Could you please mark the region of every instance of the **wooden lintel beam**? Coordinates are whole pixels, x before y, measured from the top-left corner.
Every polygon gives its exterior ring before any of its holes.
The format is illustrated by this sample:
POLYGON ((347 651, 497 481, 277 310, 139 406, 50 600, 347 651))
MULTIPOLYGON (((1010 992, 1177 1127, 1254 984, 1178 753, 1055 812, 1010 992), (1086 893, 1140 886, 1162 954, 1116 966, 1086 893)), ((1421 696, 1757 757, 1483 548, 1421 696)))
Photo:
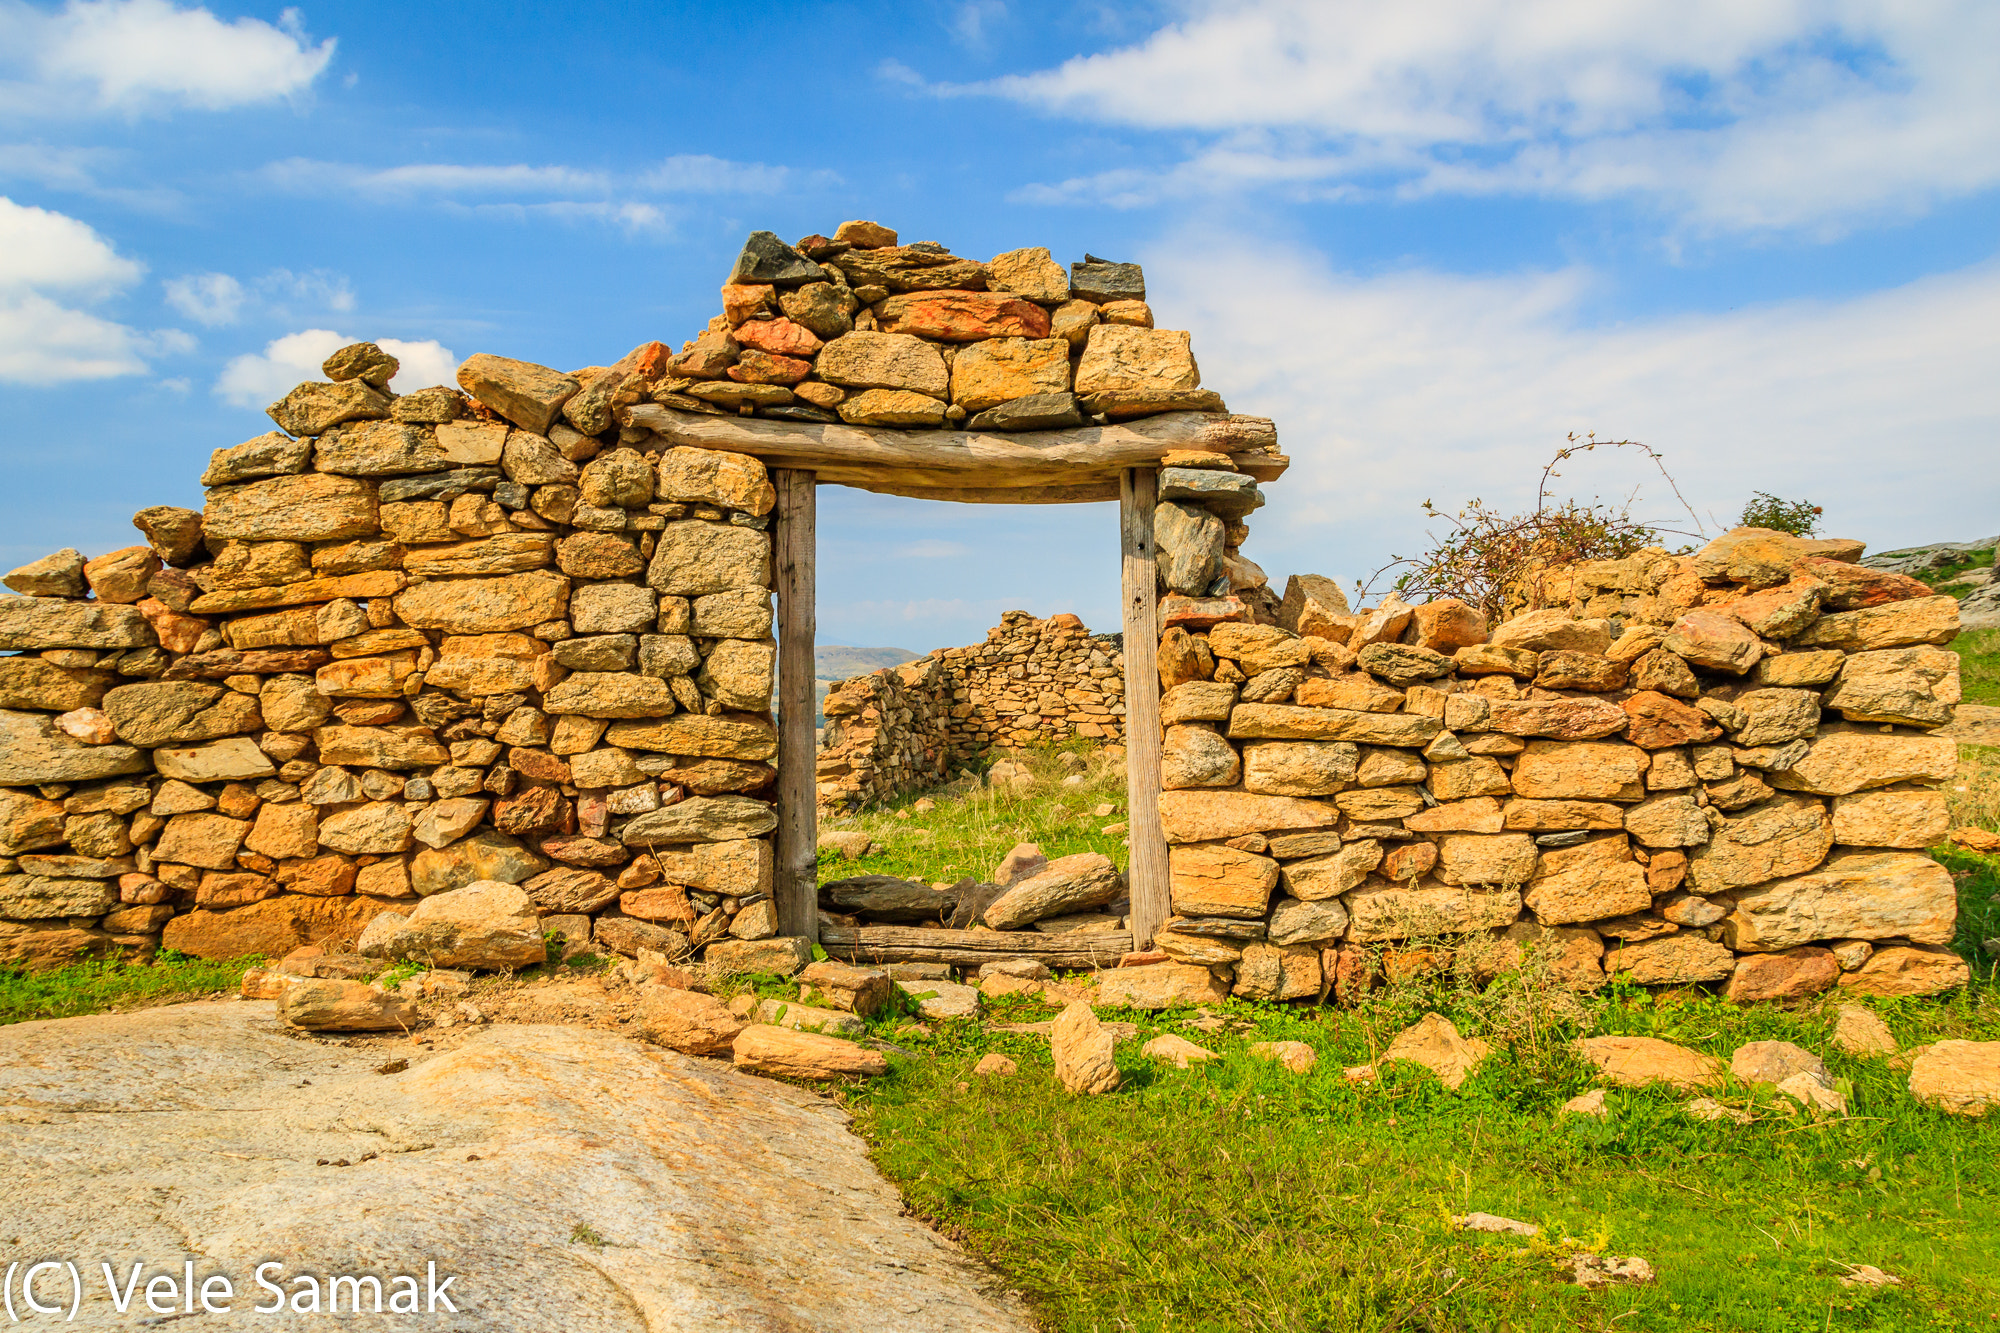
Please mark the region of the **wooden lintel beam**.
POLYGON ((793 467, 827 468, 850 467, 942 469, 959 472, 991 472, 1000 485, 1014 472, 1075 471, 1102 474, 1130 467, 1153 466, 1169 451, 1195 449, 1234 453, 1276 446, 1276 429, 1270 419, 1239 415, 1174 412, 1113 425, 1057 431, 1008 433, 850 426, 688 413, 647 402, 618 410, 621 424, 653 430, 667 443, 781 458, 793 467))

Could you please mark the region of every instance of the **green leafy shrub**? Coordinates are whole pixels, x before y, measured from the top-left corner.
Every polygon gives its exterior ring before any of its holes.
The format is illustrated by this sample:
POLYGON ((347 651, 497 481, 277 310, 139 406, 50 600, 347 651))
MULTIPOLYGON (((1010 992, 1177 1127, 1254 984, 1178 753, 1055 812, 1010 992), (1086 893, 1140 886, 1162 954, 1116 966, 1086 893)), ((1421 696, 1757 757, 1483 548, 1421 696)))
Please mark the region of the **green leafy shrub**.
POLYGON ((1739 520, 1739 526, 1771 529, 1809 538, 1816 533, 1823 510, 1807 501, 1790 501, 1759 491, 1744 508, 1739 520))

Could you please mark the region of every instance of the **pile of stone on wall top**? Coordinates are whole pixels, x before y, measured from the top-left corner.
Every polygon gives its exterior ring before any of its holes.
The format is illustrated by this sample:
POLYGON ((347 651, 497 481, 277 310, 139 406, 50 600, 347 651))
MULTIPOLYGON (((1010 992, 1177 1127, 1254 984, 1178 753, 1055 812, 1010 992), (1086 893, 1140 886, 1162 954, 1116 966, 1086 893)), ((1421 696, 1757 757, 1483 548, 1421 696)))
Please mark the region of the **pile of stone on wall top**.
MULTIPOLYGON (((327 360, 327 380, 300 385, 269 410, 281 429, 212 455, 203 509, 148 508, 134 518, 149 543, 93 558, 64 550, 5 576, 16 597, 0 600, 0 684, 0 962, 40 964, 164 945, 206 956, 283 955, 302 943, 357 939, 379 954, 438 949, 453 895, 470 893, 492 919, 536 918, 576 947, 711 956, 797 951, 800 942, 773 940, 772 873, 772 487, 756 458, 689 448, 641 451, 588 397, 605 377, 474 356, 453 388, 389 393, 395 358, 361 343, 327 360)), ((518 949, 488 963, 519 966, 518 949)))
MULTIPOLYGON (((955 426, 998 431, 1059 429, 1174 411, 1224 412, 1219 394, 1203 389, 1187 332, 1154 329, 1141 267, 1087 257, 1064 270, 1044 247, 1013 250, 983 262, 957 257, 932 241, 900 246, 896 232, 873 222, 849 221, 828 237, 812 235, 790 247, 770 232, 753 232, 722 291, 723 311, 643 390, 646 400, 685 411, 748 415, 790 421, 916 428, 955 426)), ((613 393, 638 402, 635 390, 613 393)))

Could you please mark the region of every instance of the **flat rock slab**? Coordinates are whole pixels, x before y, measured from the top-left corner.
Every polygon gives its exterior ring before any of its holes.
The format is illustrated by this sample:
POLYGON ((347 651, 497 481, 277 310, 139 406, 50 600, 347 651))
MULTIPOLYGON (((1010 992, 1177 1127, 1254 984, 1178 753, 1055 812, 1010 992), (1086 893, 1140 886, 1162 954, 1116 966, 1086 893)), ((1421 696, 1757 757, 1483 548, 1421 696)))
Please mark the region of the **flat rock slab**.
MULTIPOLYGON (((320 1042, 282 1030, 268 1001, 203 1003, 0 1027, 0 1153, 14 1254, 74 1259, 87 1277, 81 1327, 124 1327, 142 1318, 143 1290, 123 1317, 104 1298, 99 1262, 179 1275, 185 1255, 234 1282, 232 1314, 198 1316, 201 1329, 262 1329, 252 1269, 266 1258, 285 1264, 285 1275, 356 1273, 453 1275, 458 1314, 423 1315, 422 1326, 442 1330, 609 1330, 654 1333, 724 1329, 1030 1333, 992 1277, 909 1217, 835 1107, 812 1093, 588 1028, 499 1025, 437 1052, 403 1041, 320 1042), (389 1076, 374 1071, 396 1057, 410 1066, 389 1076)), ((342 1328, 409 1328, 409 1317, 343 1312, 342 1328)))

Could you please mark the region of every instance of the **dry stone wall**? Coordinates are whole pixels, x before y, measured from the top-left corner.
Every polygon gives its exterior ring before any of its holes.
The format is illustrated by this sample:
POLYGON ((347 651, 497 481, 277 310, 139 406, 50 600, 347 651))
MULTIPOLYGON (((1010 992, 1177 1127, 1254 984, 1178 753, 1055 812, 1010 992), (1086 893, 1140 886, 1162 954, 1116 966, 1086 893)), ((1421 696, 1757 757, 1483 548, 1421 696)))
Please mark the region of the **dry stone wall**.
MULTIPOLYGON (((268 411, 279 429, 213 453, 201 510, 158 505, 134 516, 147 543, 95 557, 66 549, 8 574, 0 606, 0 964, 46 965, 167 946, 203 956, 284 955, 300 944, 356 941, 368 952, 507 967, 538 958, 550 929, 575 946, 705 958, 741 970, 792 971, 807 942, 773 938, 772 487, 762 463, 747 454, 672 446, 633 415, 641 408, 916 429, 969 422, 986 431, 1045 428, 1223 406, 1199 381, 1186 332, 1153 329, 1139 268, 1087 258, 1066 270, 1039 248, 972 261, 861 221, 793 246, 754 232, 722 289, 723 314, 678 350, 649 341, 611 365, 568 372, 482 353, 465 362, 454 386, 390 393, 397 362, 372 343, 345 348, 268 411)), ((964 719, 939 724, 948 753, 964 719)))
MULTIPOLYGON (((1957 904, 1950 874, 1923 852, 1947 830, 1942 782, 1955 773, 1955 744, 1935 734, 1958 702, 1957 605, 1914 580, 1858 566, 1861 545, 1739 528, 1689 556, 1655 551, 1543 572, 1528 593, 1536 608, 1493 627, 1456 600, 1410 607, 1392 598, 1355 613, 1328 579, 1292 578, 1282 599, 1199 596, 1208 567, 1227 556, 1200 515, 1176 514, 1161 533, 1201 532, 1191 544, 1162 536, 1163 821, 1170 846, 1173 913, 1155 946, 1176 963, 1225 969, 1236 993, 1271 1000, 1365 986, 1374 975, 1455 962, 1496 973, 1532 955, 1581 988, 1621 975, 1647 985, 1714 984, 1739 1001, 1800 996, 1837 985, 1875 994, 1928 994, 1965 982, 1967 967, 1949 948, 1957 904)), ((1165 470, 1168 488, 1199 489, 1165 470)))
POLYGON ((1065 613, 1041 620, 1023 611, 1009 611, 981 644, 937 650, 916 662, 851 679, 830 692, 824 709, 827 721, 817 767, 818 799, 823 806, 848 809, 935 785, 994 750, 1022 749, 1080 737, 1121 744, 1124 732, 1122 635, 1092 635, 1077 616, 1065 613))

